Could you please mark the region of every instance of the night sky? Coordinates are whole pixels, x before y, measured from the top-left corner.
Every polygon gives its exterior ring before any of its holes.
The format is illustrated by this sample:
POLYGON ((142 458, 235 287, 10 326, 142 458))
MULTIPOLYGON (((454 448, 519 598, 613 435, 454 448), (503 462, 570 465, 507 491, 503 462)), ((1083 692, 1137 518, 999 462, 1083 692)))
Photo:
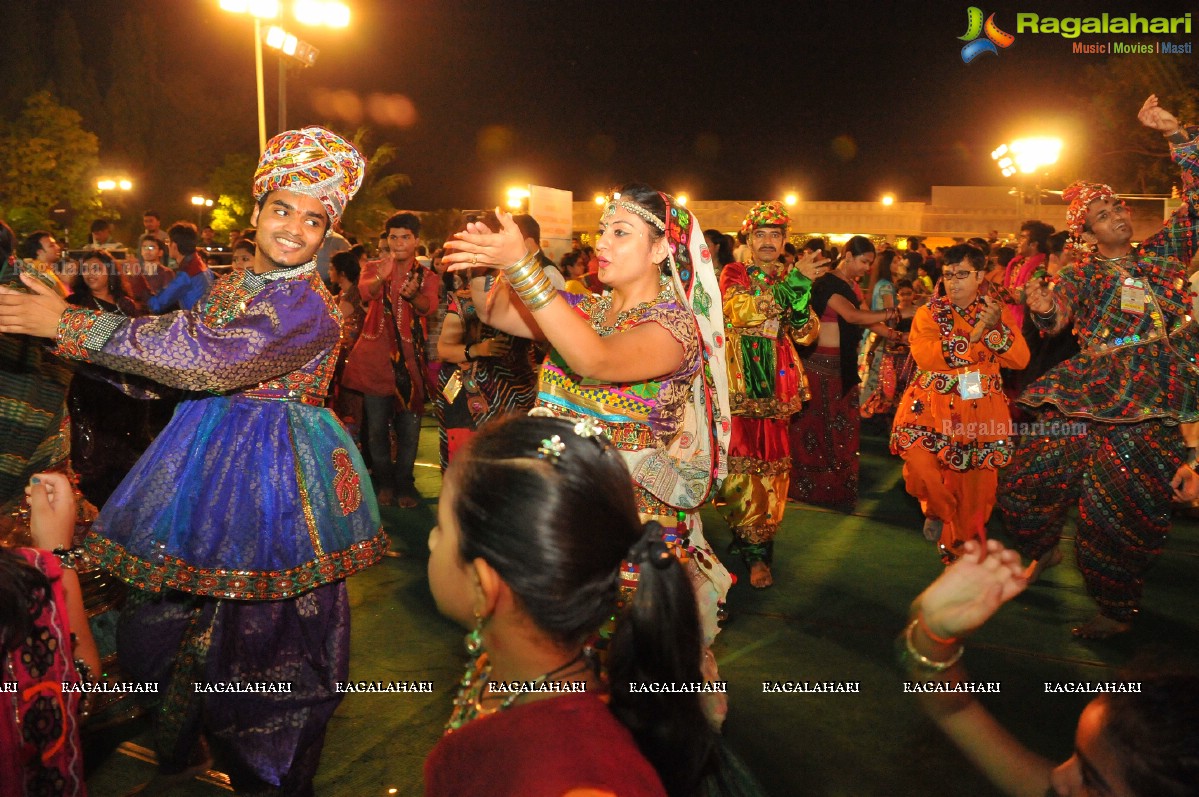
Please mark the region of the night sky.
MULTIPOLYGON (((353 9, 352 27, 338 32, 287 26, 322 51, 315 66, 290 78, 290 125, 325 123, 350 134, 360 122, 400 150, 394 169, 410 175, 413 184, 393 195, 398 206, 420 209, 485 206, 499 201, 505 184, 531 182, 569 189, 580 199, 632 178, 698 199, 758 199, 795 189, 807 200, 866 200, 888 189, 903 199, 927 201, 931 184, 1000 184, 990 151, 1017 133, 1053 133, 1068 140, 1061 176, 1076 177, 1097 148, 1076 108, 1103 85, 1087 79, 1085 70, 1104 58, 1070 53, 1070 40, 1050 35, 1022 35, 1008 48, 965 64, 960 54, 967 25, 967 2, 781 3, 534 0, 483 1, 345 0, 353 9)), ((219 10, 216 0, 171 0, 161 18, 162 35, 181 40, 181 53, 203 47, 204 58, 183 58, 166 69, 200 69, 205 78, 205 102, 231 126, 243 128, 250 149, 256 141, 251 22, 219 10)), ((1182 15, 1193 5, 1178 1, 1101 4, 1043 0, 980 7, 1013 34, 1017 10, 1059 16, 1098 14, 1182 15)), ((118 0, 72 2, 83 30, 122 7, 118 0)), ((276 62, 267 55, 268 134, 275 132, 276 62)), ((1170 56, 1194 73, 1195 55, 1170 56)), ((1198 12, 1192 36, 1174 36, 1176 42, 1199 39, 1198 12)))

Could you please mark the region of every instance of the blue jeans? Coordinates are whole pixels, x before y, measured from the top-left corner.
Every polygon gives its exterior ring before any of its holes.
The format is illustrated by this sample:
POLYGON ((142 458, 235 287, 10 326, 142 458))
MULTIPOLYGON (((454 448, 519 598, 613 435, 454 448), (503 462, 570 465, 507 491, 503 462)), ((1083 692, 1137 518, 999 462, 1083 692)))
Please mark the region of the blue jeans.
POLYGON ((364 399, 366 422, 364 430, 372 464, 372 479, 376 492, 389 487, 401 494, 416 495, 413 471, 418 447, 421 419, 415 412, 397 411, 395 397, 365 395, 364 399), (398 442, 396 460, 392 463, 390 430, 394 426, 398 442))

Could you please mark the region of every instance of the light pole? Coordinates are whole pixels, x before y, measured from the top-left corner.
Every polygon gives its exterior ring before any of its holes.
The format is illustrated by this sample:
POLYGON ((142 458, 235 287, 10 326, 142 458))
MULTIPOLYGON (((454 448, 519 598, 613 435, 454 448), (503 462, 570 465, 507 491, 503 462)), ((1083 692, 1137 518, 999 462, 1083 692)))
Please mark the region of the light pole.
POLYGON ((287 114, 287 70, 289 63, 295 63, 305 67, 313 66, 320 51, 308 43, 299 39, 279 26, 271 26, 267 31, 263 40, 267 46, 277 51, 278 55, 279 97, 279 131, 287 130, 286 118, 287 114))
MULTIPOLYGON (((1063 144, 1061 138, 1049 137, 1030 137, 1013 140, 1010 144, 1002 144, 992 152, 992 157, 1004 177, 1010 177, 1018 173, 1026 175, 1034 175, 1035 189, 1033 215, 1039 215, 1040 195, 1041 191, 1039 181, 1044 168, 1058 162, 1063 144)), ((1018 200, 1022 209, 1022 190, 1018 200)))
MULTIPOLYGON (((262 29, 262 20, 275 20, 281 15, 281 0, 219 0, 220 8, 233 13, 249 13, 254 19, 255 65, 258 111, 259 144, 260 152, 266 149, 266 131, 262 53, 263 34, 262 29)), ((291 4, 295 18, 304 25, 322 25, 335 28, 348 26, 350 19, 350 8, 337 0, 294 0, 291 4)), ((284 130, 286 113, 286 89, 285 64, 280 60, 280 128, 284 130)), ((309 46, 314 61, 317 51, 309 46)), ((290 40, 298 43, 294 36, 290 40)), ((286 41, 287 34, 283 32, 286 41)))
POLYGON ((210 208, 214 205, 214 200, 201 195, 193 195, 190 202, 197 207, 198 220, 197 225, 198 230, 203 228, 203 215, 206 208, 210 208))

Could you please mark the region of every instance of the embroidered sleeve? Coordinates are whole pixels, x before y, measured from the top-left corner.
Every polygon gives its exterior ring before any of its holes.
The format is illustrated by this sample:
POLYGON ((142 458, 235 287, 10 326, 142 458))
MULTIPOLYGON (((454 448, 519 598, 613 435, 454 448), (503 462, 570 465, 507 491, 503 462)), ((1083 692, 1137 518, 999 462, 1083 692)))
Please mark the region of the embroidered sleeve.
POLYGON ((801 272, 797 269, 793 269, 784 280, 774 286, 772 290, 776 303, 784 310, 784 314, 788 323, 794 326, 802 326, 806 324, 809 316, 812 282, 801 272))
POLYGON ((658 381, 663 381, 691 375, 700 367, 700 341, 696 321, 691 312, 673 304, 655 306, 648 310, 638 324, 655 323, 661 326, 683 346, 683 356, 679 368, 672 374, 658 381))
POLYGON ((1196 226, 1199 222, 1199 127, 1189 125, 1184 129, 1189 141, 1171 146, 1171 157, 1180 167, 1182 182, 1181 198, 1183 202, 1157 233, 1146 240, 1139 251, 1177 259, 1176 267, 1181 273, 1176 275, 1171 274, 1166 281, 1172 281, 1175 277, 1187 278, 1186 265, 1190 263, 1199 245, 1199 231, 1196 226))
POLYGON ((1000 364, 1006 368, 1019 369, 1026 367, 1030 358, 1030 354, 1027 342, 1019 328, 1015 325, 1014 318, 1009 310, 1005 308, 1000 326, 996 329, 990 330, 983 336, 982 343, 989 349, 995 353, 1000 364))
POLYGON ((909 338, 911 354, 917 366, 924 371, 943 371, 966 362, 963 358, 969 349, 968 339, 956 334, 946 340, 928 305, 918 308, 914 317, 909 338))
POLYGON ((129 320, 118 314, 80 308, 69 308, 61 315, 56 335, 54 353, 60 357, 87 362, 91 359, 91 353, 100 349, 122 322, 129 320))
POLYGON ((339 342, 340 328, 324 301, 306 282, 287 282, 261 294, 229 322, 217 327, 208 326, 197 312, 178 311, 162 316, 126 320, 110 333, 103 327, 105 314, 69 310, 60 323, 59 347, 66 356, 74 356, 66 349, 77 341, 89 354, 79 358, 119 371, 144 376, 166 385, 194 391, 226 391, 261 383, 293 372, 339 342), (95 318, 75 318, 76 314, 89 314, 95 318))

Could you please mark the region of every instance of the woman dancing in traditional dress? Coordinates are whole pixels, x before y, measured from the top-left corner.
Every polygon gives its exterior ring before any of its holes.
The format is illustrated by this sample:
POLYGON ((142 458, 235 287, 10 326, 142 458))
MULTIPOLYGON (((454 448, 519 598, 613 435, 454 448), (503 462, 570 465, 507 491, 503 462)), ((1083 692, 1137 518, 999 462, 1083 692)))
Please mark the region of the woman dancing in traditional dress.
POLYGON ((814 281, 810 306, 820 315, 821 327, 816 347, 802 355, 804 370, 808 376, 811 399, 802 412, 793 417, 790 430, 793 467, 789 496, 797 500, 851 512, 857 498, 860 416, 858 404, 858 381, 857 356, 862 327, 867 327, 888 340, 901 340, 902 334, 895 329, 901 318, 910 318, 915 310, 893 308, 877 311, 861 310, 863 298, 858 280, 868 271, 875 258, 875 247, 867 237, 855 236, 846 241, 837 268, 814 281))
POLYGON ((694 215, 670 196, 641 185, 628 185, 613 194, 603 208, 598 245, 599 277, 606 287, 604 294, 582 296, 557 292, 541 274, 535 259, 526 255, 521 235, 508 214, 500 214, 501 230, 493 233, 485 225, 473 224, 446 245, 454 251, 446 259, 460 268, 476 265, 501 266, 505 273, 487 295, 489 277, 472 279, 472 290, 481 321, 512 335, 547 340, 553 347, 541 370, 537 405, 546 413, 571 418, 594 417, 624 457, 634 480, 641 519, 659 521, 674 552, 685 562, 697 594, 705 643, 710 644, 717 632, 718 614, 732 579, 703 537, 698 511, 727 471, 726 456, 730 427, 720 294, 707 247, 694 215))

